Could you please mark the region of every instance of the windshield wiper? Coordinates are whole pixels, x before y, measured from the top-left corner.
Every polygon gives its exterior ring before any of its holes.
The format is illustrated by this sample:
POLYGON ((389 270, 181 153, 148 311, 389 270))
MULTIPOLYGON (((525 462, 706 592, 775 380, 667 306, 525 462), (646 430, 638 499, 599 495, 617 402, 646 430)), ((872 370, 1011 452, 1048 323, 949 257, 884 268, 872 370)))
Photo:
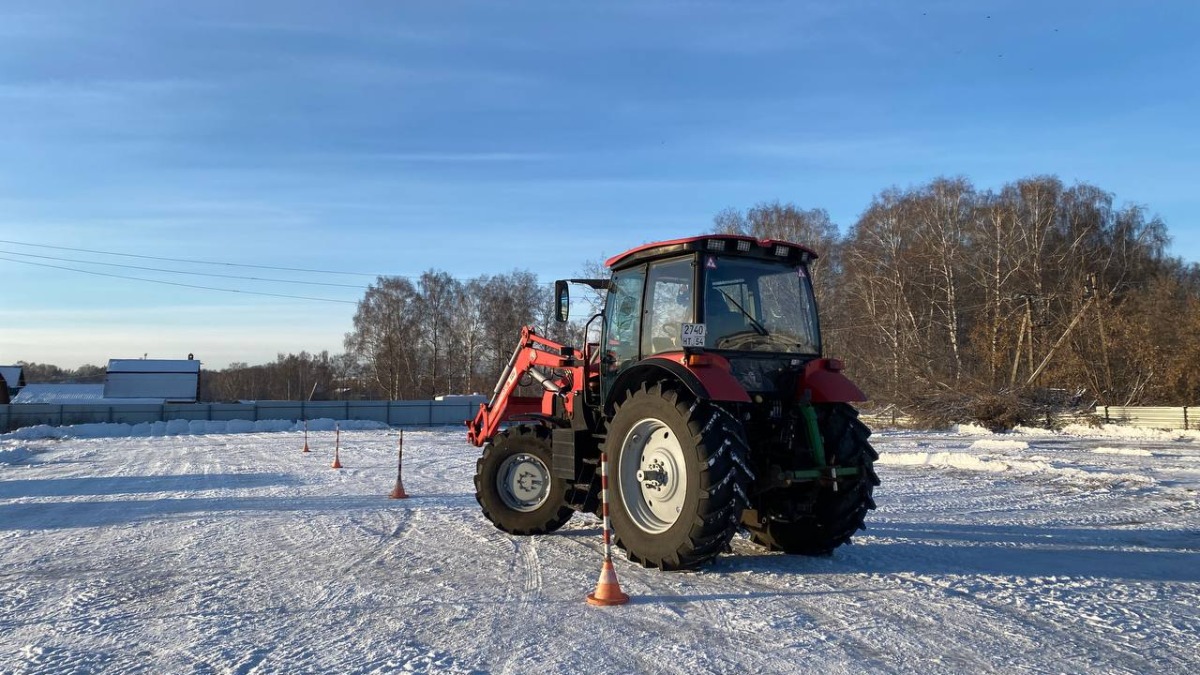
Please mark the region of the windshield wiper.
POLYGON ((723 290, 719 289, 715 289, 731 302, 751 323, 756 332, 763 336, 769 336, 770 334, 766 328, 739 304, 736 300, 723 290))

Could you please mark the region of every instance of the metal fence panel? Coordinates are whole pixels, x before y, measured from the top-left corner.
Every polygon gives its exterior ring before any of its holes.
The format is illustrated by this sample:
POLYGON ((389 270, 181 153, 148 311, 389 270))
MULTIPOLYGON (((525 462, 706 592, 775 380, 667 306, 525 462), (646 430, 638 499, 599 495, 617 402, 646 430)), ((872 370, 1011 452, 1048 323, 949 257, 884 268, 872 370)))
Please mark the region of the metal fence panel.
POLYGON ((247 420, 245 409, 248 404, 212 403, 207 405, 209 412, 209 419, 213 421, 247 420))
POLYGON ((62 417, 62 406, 53 404, 10 404, 4 406, 9 412, 7 430, 23 427, 45 424, 58 424, 62 417))
POLYGON ((1196 420, 1198 408, 1190 407, 1107 406, 1097 411, 1103 411, 1106 422, 1142 427, 1162 429, 1200 429, 1200 420, 1196 420))
POLYGON ((260 401, 254 404, 255 408, 256 420, 263 419, 284 419, 299 420, 304 418, 304 403, 297 401, 260 401))
POLYGON ((474 417, 474 412, 479 410, 477 406, 472 406, 468 403, 464 403, 449 401, 432 401, 431 406, 431 425, 462 425, 465 421, 474 417))
POLYGON ((42 424, 56 426, 95 423, 119 423, 134 424, 175 420, 224 422, 236 420, 254 421, 276 419, 300 421, 306 419, 367 420, 395 426, 460 425, 477 412, 477 406, 466 401, 262 401, 243 403, 152 404, 18 404, 0 405, 0 429, 6 431, 42 424))
POLYGON ((110 407, 113 409, 112 422, 131 424, 149 423, 163 421, 170 419, 164 415, 164 406, 160 404, 133 404, 129 405, 114 405, 110 407))
POLYGON ((392 403, 392 408, 388 423, 398 426, 413 425, 430 425, 430 401, 397 401, 392 403))

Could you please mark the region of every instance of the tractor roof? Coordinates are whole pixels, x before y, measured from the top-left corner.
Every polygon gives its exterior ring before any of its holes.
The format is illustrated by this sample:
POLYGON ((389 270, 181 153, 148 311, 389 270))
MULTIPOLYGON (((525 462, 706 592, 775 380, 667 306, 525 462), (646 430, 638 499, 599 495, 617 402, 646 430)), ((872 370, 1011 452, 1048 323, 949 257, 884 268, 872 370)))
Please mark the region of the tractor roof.
POLYGON ((715 253, 739 254, 754 257, 809 261, 818 257, 816 253, 807 247, 790 242, 767 239, 759 240, 749 236, 725 234, 711 234, 653 243, 640 246, 608 259, 605 264, 611 269, 618 269, 654 259, 676 255, 687 252, 704 251, 715 253), (739 242, 747 242, 739 246, 739 242))

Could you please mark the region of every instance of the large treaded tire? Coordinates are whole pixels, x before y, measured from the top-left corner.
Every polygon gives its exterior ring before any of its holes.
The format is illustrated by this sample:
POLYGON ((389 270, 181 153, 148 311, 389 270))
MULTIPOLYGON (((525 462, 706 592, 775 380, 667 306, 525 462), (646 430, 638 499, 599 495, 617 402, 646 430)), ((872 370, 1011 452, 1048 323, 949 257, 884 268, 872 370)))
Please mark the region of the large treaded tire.
POLYGON ((879 457, 869 442, 870 430, 859 420, 857 411, 848 404, 815 404, 819 428, 824 442, 827 462, 838 467, 857 467, 860 473, 857 480, 841 482, 836 493, 826 485, 816 489, 812 485, 789 488, 788 496, 812 503, 809 515, 791 521, 768 519, 760 525, 748 524, 747 528, 755 542, 771 550, 804 555, 827 555, 841 545, 849 543, 854 533, 865 528, 864 521, 867 512, 876 508, 872 489, 880 483, 872 464, 879 457))
POLYGON ((527 455, 536 458, 549 471, 552 461, 552 444, 550 430, 540 426, 518 425, 499 433, 484 449, 477 463, 474 481, 477 499, 485 517, 501 530, 514 535, 537 535, 555 531, 568 521, 574 512, 568 502, 568 494, 572 489, 571 484, 548 471, 545 477, 549 482, 544 501, 533 510, 518 510, 505 501, 499 482, 499 475, 507 460, 516 456, 527 455))
MULTIPOLYGON (((726 549, 738 528, 742 511, 748 505, 747 492, 750 479, 745 460, 746 446, 744 431, 736 418, 708 402, 695 400, 687 393, 668 384, 654 384, 636 389, 619 403, 607 431, 605 444, 609 463, 610 515, 617 545, 626 551, 629 559, 644 566, 670 570, 692 569, 710 561, 726 549), (632 431, 650 420, 666 425, 657 433, 674 433, 687 482, 680 498, 678 517, 671 525, 662 522, 662 531, 651 531, 638 524, 637 516, 631 515, 626 504, 626 493, 632 499, 644 499, 640 481, 622 481, 621 470, 623 452, 641 452, 636 440, 629 441, 632 431)), ((639 461, 631 455, 629 461, 639 461)))

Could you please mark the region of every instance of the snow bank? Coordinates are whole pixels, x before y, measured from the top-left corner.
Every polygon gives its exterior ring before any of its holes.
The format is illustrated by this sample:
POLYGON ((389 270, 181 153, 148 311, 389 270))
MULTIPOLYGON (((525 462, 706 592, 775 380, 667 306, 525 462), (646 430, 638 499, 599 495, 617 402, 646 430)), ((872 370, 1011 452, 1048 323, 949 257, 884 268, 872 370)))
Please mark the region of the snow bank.
POLYGON ((976 450, 994 450, 998 451, 1011 450, 1021 450, 1028 449, 1029 445, 1027 442, 1023 441, 996 439, 982 439, 972 443, 969 449, 976 450))
MULTIPOLYGON (((1200 442, 1200 431, 1190 430, 1167 430, 1109 424, 1096 427, 1080 424, 1071 424, 1062 428, 1061 433, 1067 435, 1073 436, 1170 441, 1179 441, 1200 442)), ((1017 432, 1044 435, 1049 432, 1043 429, 1018 428, 1017 432)))
POLYGON ((995 434, 992 431, 982 426, 967 423, 963 424, 951 425, 950 431, 957 434, 976 436, 991 436, 995 434))
MULTIPOLYGON (((257 421, 239 420, 226 421, 180 420, 170 420, 135 424, 105 423, 70 425, 59 427, 44 425, 22 428, 6 434, 0 434, 0 439, 29 440, 82 438, 139 437, 270 432, 292 432, 304 430, 304 423, 287 420, 261 420, 257 421)), ((308 421, 307 428, 311 431, 333 431, 336 423, 342 430, 368 430, 387 429, 388 425, 375 421, 319 419, 308 421)))
POLYGON ((1031 473, 1052 470, 1051 465, 1044 461, 999 460, 965 453, 945 452, 934 452, 900 453, 890 452, 881 456, 874 464, 881 465, 912 466, 929 466, 939 468, 949 468, 991 473, 1015 472, 1020 473, 1031 473))
POLYGON ((1145 457, 1150 457, 1154 454, 1148 450, 1137 448, 1100 447, 1099 447, 1092 450, 1092 452, 1097 454, 1132 456, 1145 457))
POLYGON ((35 454, 33 450, 25 447, 17 447, 9 449, 0 449, 0 464, 13 464, 21 462, 27 459, 35 454))
POLYGON ((1076 468, 1058 467, 1043 459, 1031 460, 996 459, 991 457, 952 452, 889 452, 881 455, 874 464, 896 466, 922 466, 994 474, 1009 474, 1027 476, 1042 476, 1052 479, 1066 478, 1090 484, 1118 485, 1125 484, 1155 484, 1154 479, 1144 475, 1085 470, 1076 468))

